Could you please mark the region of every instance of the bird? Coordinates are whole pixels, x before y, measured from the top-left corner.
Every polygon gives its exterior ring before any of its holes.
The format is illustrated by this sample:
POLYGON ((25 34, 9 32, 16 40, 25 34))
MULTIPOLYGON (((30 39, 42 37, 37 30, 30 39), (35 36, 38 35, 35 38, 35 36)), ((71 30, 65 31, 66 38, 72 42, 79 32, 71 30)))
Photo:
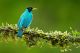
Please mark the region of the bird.
POLYGON ((18 31, 17 36, 21 38, 22 38, 23 32, 24 27, 25 28, 28 28, 29 27, 31 23, 33 18, 33 14, 32 11, 38 8, 27 7, 23 13, 21 15, 17 24, 18 28, 18 31))

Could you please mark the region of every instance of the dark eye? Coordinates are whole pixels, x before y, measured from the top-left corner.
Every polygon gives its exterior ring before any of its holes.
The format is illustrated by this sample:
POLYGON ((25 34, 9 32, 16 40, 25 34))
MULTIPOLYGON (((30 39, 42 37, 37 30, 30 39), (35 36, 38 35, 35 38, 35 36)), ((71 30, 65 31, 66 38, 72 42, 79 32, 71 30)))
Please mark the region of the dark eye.
POLYGON ((29 7, 27 8, 29 12, 31 12, 33 8, 31 7, 29 7))

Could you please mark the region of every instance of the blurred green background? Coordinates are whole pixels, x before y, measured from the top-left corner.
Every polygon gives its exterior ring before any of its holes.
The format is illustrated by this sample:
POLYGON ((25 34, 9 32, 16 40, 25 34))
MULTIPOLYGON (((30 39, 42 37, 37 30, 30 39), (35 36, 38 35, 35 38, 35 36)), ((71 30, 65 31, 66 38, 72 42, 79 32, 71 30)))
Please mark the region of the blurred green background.
MULTIPOLYGON (((72 28, 77 30, 80 31, 80 0, 0 0, 0 26, 2 22, 4 23, 8 22, 10 24, 15 24, 17 23, 20 16, 27 7, 30 6, 38 8, 37 10, 33 11, 33 21, 31 25, 31 28, 35 28, 38 27, 38 28, 43 30, 44 31, 48 31, 46 32, 54 30, 53 31, 57 30, 66 31, 66 30, 69 31, 71 26, 72 28)), ((9 53, 13 53, 11 52, 16 53, 23 53, 21 52, 25 53, 29 52, 27 53, 60 53, 59 49, 57 48, 58 49, 48 48, 37 48, 39 49, 35 48, 34 50, 34 48, 29 50, 25 48, 21 47, 23 48, 16 47, 14 46, 10 46, 4 47, 6 46, 2 45, 0 47, 0 53, 7 53, 5 52, 9 53)), ((80 53, 79 49, 73 49, 72 52, 66 52, 69 53, 73 53, 77 52, 75 53, 80 53)))

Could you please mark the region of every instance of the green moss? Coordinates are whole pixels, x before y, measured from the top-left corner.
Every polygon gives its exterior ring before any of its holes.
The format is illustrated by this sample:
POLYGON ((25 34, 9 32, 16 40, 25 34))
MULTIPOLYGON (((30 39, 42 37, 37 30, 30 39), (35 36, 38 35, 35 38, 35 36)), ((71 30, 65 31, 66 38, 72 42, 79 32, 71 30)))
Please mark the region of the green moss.
POLYGON ((6 25, 2 24, 2 26, 0 28, 0 42, 7 43, 14 43, 16 45, 17 44, 25 46, 24 47, 28 46, 26 47, 41 47, 39 48, 43 47, 47 48, 48 47, 52 48, 53 47, 57 47, 61 48, 61 50, 60 48, 61 52, 70 51, 72 50, 70 48, 74 46, 79 47, 80 47, 79 43, 80 45, 80 35, 79 37, 80 33, 80 32, 76 31, 73 31, 73 30, 70 32, 65 31, 65 32, 58 31, 54 31, 53 33, 53 31, 46 33, 41 30, 40 30, 37 28, 34 29, 34 28, 31 29, 30 27, 25 30, 24 29, 23 36, 22 38, 17 37, 17 31, 18 29, 16 24, 13 25, 11 24, 6 23, 6 25))

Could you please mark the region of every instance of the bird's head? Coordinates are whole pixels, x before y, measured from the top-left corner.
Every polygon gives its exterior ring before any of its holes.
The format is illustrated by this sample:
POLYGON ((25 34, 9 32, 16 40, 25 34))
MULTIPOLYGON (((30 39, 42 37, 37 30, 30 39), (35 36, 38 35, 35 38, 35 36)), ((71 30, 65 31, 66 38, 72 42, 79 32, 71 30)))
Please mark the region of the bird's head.
POLYGON ((29 7, 27 8, 30 13, 32 10, 38 9, 36 8, 29 7))

